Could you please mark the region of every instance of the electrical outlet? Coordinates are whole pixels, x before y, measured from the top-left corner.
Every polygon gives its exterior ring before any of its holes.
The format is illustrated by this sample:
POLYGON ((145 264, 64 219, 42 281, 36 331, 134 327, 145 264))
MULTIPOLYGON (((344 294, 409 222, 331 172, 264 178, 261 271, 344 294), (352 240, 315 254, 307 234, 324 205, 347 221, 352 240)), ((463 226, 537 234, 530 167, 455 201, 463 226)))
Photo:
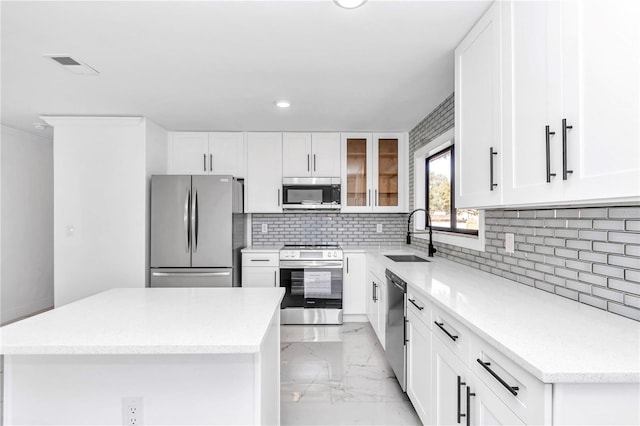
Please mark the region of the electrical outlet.
POLYGON ((514 234, 512 233, 505 233, 505 252, 510 253, 514 253, 514 234))
POLYGON ((264 233, 268 233, 268 224, 264 223, 261 226, 261 232, 264 233))
POLYGON ((382 233, 383 231, 383 225, 381 224, 377 224, 376 227, 376 232, 378 233, 382 233))
POLYGON ((143 425, 143 397, 127 397, 122 399, 123 417, 123 426, 138 426, 143 425))

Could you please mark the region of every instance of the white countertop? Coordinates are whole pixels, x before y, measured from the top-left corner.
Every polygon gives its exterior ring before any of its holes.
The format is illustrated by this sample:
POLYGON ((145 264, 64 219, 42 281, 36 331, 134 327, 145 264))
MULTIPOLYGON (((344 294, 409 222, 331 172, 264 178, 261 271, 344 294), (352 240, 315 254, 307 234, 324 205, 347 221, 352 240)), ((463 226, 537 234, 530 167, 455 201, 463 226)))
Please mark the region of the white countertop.
POLYGON ((255 252, 279 252, 279 250, 283 247, 283 243, 279 245, 275 245, 253 246, 248 246, 240 250, 244 253, 255 252))
POLYGON ((367 251, 382 270, 388 268, 405 281, 416 291, 425 296, 441 309, 452 315, 472 331, 545 383, 624 382, 640 383, 640 323, 602 310, 561 297, 438 257, 430 258, 431 263, 395 263, 383 255, 393 253, 411 253, 427 258, 425 253, 400 247, 367 251))
POLYGON ((279 288, 153 288, 137 289, 123 288, 110 290, 0 328, 1 338, 0 353, 7 354, 198 354, 253 353, 259 352, 261 344, 274 313, 278 310, 285 291, 279 288))

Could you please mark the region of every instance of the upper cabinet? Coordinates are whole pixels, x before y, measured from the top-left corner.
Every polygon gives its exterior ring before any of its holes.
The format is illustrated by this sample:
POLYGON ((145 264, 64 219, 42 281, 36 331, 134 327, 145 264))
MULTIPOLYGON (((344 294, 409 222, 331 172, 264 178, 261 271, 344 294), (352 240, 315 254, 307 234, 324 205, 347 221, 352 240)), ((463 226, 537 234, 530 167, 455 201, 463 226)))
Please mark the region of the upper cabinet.
POLYGON ((502 198, 502 187, 503 183, 501 161, 502 155, 501 112, 501 87, 502 83, 501 66, 501 36, 500 3, 494 3, 487 12, 472 29, 455 51, 455 115, 456 119, 455 134, 455 204, 457 208, 474 208, 500 205, 502 198))
POLYGON ((342 212, 407 212, 408 206, 407 163, 408 159, 406 134, 343 133, 342 138, 342 212))
POLYGON ((169 174, 191 174, 200 175, 204 174, 231 175, 238 177, 244 177, 244 136, 242 132, 169 132, 169 145, 168 168, 169 174))
POLYGON ((282 133, 270 132, 249 132, 247 136, 247 172, 245 189, 246 195, 246 205, 245 212, 250 213, 282 213, 282 166, 283 154, 282 133))
POLYGON ((639 73, 640 31, 637 25, 637 6, 632 2, 616 2, 615 6, 603 1, 529 2, 495 2, 456 50, 456 207, 524 206, 640 200, 640 86, 639 73), (496 76, 501 76, 498 84, 493 83, 496 76))
POLYGON ((340 133, 283 133, 283 177, 331 177, 335 178, 340 176, 340 133))

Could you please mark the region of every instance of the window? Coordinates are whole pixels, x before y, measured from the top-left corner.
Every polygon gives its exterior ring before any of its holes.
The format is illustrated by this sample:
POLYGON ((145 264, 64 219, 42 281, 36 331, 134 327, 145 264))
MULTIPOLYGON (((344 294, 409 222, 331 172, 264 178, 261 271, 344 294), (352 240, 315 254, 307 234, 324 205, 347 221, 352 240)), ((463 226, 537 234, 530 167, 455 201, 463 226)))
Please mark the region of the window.
POLYGON ((426 158, 425 172, 426 180, 426 208, 431 218, 433 229, 450 232, 478 235, 479 210, 455 209, 455 179, 451 178, 455 176, 454 169, 454 146, 452 145, 426 158))

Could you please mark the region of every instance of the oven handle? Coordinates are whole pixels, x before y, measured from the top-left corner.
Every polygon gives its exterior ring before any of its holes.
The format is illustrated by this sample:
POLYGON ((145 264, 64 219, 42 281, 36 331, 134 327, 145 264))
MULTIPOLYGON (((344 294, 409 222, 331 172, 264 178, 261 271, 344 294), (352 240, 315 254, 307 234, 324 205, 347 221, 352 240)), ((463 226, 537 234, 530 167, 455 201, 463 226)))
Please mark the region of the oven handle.
POLYGON ((343 262, 339 261, 280 261, 279 265, 281 269, 303 269, 307 268, 338 269, 343 269, 343 262))

